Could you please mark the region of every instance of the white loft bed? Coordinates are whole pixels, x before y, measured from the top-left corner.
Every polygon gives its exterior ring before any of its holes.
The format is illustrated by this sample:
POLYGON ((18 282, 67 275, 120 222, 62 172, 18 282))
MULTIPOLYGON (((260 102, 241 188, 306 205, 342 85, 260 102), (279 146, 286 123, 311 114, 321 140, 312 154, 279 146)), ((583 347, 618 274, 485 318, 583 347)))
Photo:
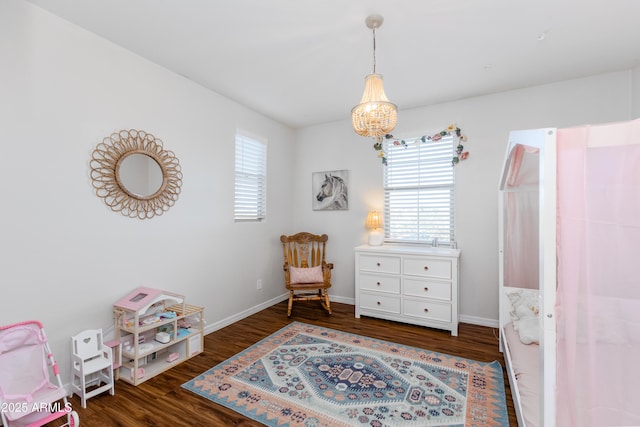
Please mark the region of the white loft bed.
POLYGON ((504 355, 519 427, 569 427, 640 426, 640 371, 636 368, 640 355, 640 280, 637 267, 640 252, 640 119, 628 122, 563 129, 548 128, 510 133, 499 186, 499 260, 500 348, 504 355), (519 292, 525 300, 533 293, 539 306, 539 313, 532 323, 538 326, 538 344, 523 344, 532 334, 523 334, 522 321, 513 317, 512 292, 519 292), (514 322, 519 322, 520 332, 513 331, 514 322))
POLYGON ((555 304, 556 264, 555 242, 556 238, 556 200, 555 181, 556 159, 555 155, 556 129, 543 129, 511 132, 507 148, 500 181, 499 214, 499 262, 500 350, 504 352, 518 423, 522 427, 551 426, 555 417, 555 341, 555 318, 553 310, 555 304), (506 293, 524 287, 539 291, 540 316, 540 344, 525 345, 519 342, 518 335, 511 327, 511 303, 506 293), (527 248, 510 248, 507 239, 514 224, 510 224, 507 206, 517 197, 528 197, 532 216, 528 220, 535 238, 526 242, 527 248), (509 263, 523 264, 524 258, 530 262, 526 264, 532 267, 525 278, 509 277, 505 270, 509 263), (507 253, 510 249, 516 253, 515 259, 509 257, 507 253))

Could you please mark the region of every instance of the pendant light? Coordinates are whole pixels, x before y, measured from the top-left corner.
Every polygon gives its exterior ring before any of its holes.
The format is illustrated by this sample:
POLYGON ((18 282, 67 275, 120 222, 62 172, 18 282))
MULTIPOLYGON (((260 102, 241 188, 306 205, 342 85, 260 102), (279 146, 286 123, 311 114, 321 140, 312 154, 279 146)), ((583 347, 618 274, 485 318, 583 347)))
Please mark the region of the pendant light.
POLYGON ((375 37, 376 29, 382 25, 383 21, 383 17, 379 15, 371 15, 366 18, 365 22, 368 28, 372 29, 373 35, 373 73, 366 76, 365 81, 365 89, 360 103, 352 109, 352 122, 354 130, 358 135, 371 137, 379 139, 393 130, 397 121, 397 106, 389 101, 385 94, 383 84, 383 76, 376 73, 376 61, 375 52, 376 48, 375 37))

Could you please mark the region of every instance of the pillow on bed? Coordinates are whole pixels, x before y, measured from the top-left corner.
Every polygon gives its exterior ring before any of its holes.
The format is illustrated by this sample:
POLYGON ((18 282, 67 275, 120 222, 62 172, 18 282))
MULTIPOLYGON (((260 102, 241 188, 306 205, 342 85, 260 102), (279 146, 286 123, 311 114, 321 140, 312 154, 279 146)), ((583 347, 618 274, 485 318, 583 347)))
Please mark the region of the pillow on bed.
POLYGON ((532 290, 525 290, 524 289, 506 293, 511 302, 512 310, 510 313, 513 320, 522 319, 522 318, 538 316, 539 312, 539 304, 538 291, 532 290))
POLYGON ((520 289, 506 294, 511 302, 512 309, 510 312, 514 329, 518 332, 521 342, 525 344, 539 343, 539 299, 537 290, 520 289))
POLYGON ((317 266, 315 267, 305 268, 289 267, 290 275, 290 284, 303 283, 319 283, 323 282, 322 266, 317 266))

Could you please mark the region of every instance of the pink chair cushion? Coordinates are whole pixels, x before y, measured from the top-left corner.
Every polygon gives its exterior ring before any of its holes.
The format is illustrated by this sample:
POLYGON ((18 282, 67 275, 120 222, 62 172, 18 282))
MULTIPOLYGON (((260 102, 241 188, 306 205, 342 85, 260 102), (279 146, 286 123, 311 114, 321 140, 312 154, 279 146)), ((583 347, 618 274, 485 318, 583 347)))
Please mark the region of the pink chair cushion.
POLYGON ((322 266, 316 266, 318 267, 305 268, 289 267, 290 273, 290 284, 303 283, 319 283, 323 282, 322 266))

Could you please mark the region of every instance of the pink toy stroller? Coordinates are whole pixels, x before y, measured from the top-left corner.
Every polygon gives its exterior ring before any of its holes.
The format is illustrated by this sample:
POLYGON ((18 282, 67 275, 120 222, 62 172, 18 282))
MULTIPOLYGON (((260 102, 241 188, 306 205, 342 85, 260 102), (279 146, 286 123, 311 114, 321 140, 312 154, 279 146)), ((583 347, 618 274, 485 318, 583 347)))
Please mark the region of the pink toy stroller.
POLYGON ((41 426, 66 415, 67 419, 65 426, 75 427, 79 425, 78 415, 72 408, 66 397, 67 393, 62 384, 56 363, 51 352, 42 324, 37 321, 28 321, 0 327, 0 410, 3 427, 41 426), (55 375, 56 385, 50 382, 50 371, 55 375))

